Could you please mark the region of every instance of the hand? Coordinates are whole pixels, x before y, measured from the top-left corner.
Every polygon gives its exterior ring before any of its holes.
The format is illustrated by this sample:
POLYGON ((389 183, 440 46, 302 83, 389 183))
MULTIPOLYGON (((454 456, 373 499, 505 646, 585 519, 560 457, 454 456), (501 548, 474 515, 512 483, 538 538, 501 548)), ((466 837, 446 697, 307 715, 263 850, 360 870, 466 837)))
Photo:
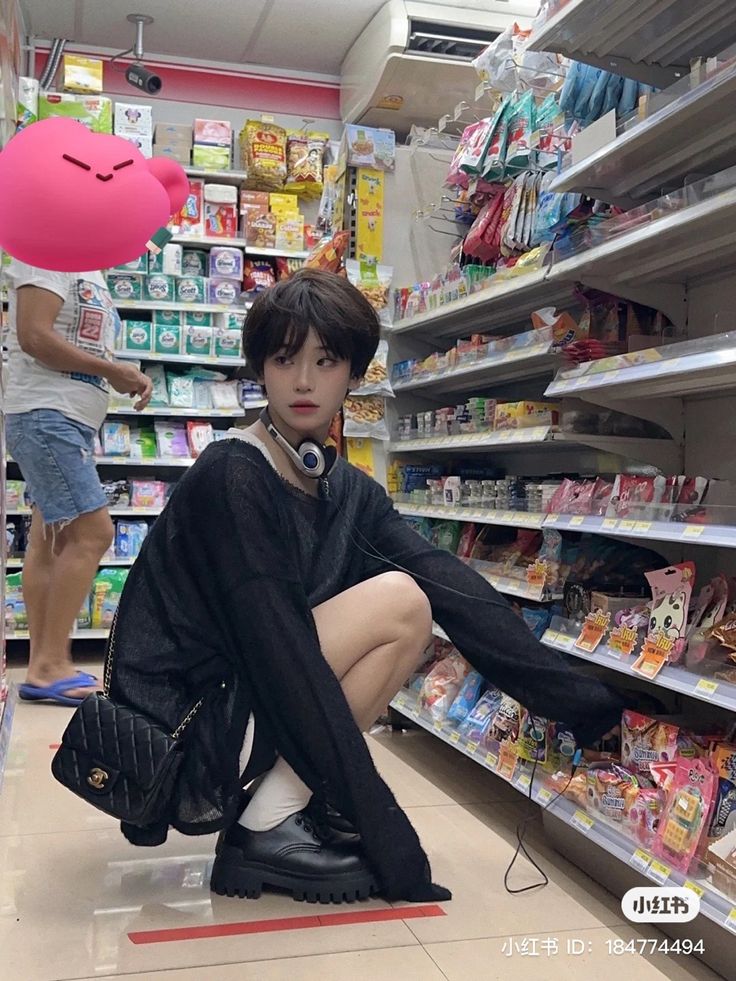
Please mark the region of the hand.
POLYGON ((117 393, 140 397, 134 405, 135 410, 140 412, 147 406, 151 399, 153 386, 152 380, 133 365, 114 361, 106 377, 117 393))

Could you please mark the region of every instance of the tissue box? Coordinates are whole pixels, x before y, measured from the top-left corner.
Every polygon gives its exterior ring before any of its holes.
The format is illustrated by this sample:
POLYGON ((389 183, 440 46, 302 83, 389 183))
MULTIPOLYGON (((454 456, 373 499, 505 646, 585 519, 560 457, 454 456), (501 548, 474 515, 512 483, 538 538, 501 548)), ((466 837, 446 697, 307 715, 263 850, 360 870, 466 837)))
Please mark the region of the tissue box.
POLYGON ((152 105, 138 104, 128 104, 116 101, 114 112, 114 131, 116 135, 124 136, 129 135, 139 135, 149 137, 152 141, 153 129, 153 121, 152 117, 153 109, 152 105))
POLYGON ((182 328, 179 326, 155 324, 154 329, 154 352, 159 354, 168 355, 179 355, 181 352, 182 328))
POLYGON ((182 265, 182 275, 205 276, 208 271, 208 253, 200 249, 190 249, 185 247, 183 250, 182 265))
POLYGON ((116 266, 110 271, 123 271, 131 273, 146 273, 148 270, 148 258, 149 254, 147 252, 137 258, 127 263, 124 263, 116 266))
POLYGON ((236 330, 221 329, 217 328, 214 333, 214 353, 215 357, 231 358, 239 358, 241 355, 241 347, 242 335, 240 331, 236 330))
POLYGON ((184 166, 189 166, 191 159, 191 149, 188 147, 175 147, 164 145, 164 146, 154 143, 153 148, 153 157, 161 157, 174 160, 184 166))
POLYGON ((107 275, 107 282, 109 290, 114 300, 143 300, 143 281, 144 277, 140 274, 132 273, 116 273, 112 272, 107 275))
POLYGON ((144 299, 151 300, 157 302, 172 302, 175 300, 176 280, 174 276, 161 273, 155 273, 147 276, 144 287, 144 299))
POLYGON ((75 119, 85 125, 93 132, 112 134, 112 100, 103 96, 89 96, 61 93, 47 93, 41 95, 39 99, 39 120, 60 116, 75 119))
POLYGON ((148 274, 162 273, 171 276, 181 276, 183 273, 183 247, 175 243, 170 243, 163 247, 162 251, 156 254, 152 253, 148 253, 148 274))
POLYGON ((65 54, 63 61, 63 87, 67 92, 86 94, 99 94, 103 92, 103 62, 99 59, 85 57, 77 54, 65 54))
POLYGON ((232 144, 232 125, 229 121, 196 118, 194 122, 194 143, 215 147, 224 147, 229 151, 232 144))
POLYGON ((239 312, 223 312, 214 314, 214 324, 216 328, 225 329, 227 330, 232 329, 242 331, 244 324, 246 314, 239 312))
POLYGON ((204 202, 204 219, 205 235, 214 237, 233 238, 237 237, 238 223, 237 205, 227 205, 204 202))
POLYGON ((201 144, 195 144, 192 149, 192 165, 201 169, 214 171, 231 169, 231 155, 229 147, 206 146, 201 144))
POLYGON ((151 353, 153 345, 153 326, 151 322, 145 321, 124 320, 122 325, 123 327, 123 350, 151 353))
POLYGON ((204 327, 190 326, 185 328, 185 354, 203 357, 211 357, 213 350, 214 333, 211 327, 204 327))
POLYGON ((179 213, 172 219, 172 228, 175 233, 186 235, 202 235, 204 231, 203 204, 203 195, 204 181, 200 179, 189 179, 189 193, 186 201, 179 213))
POLYGON ((208 297, 207 302, 214 304, 233 305, 237 304, 240 298, 241 288, 240 283, 232 279, 222 278, 213 278, 208 280, 208 297))
POLYGON ((206 302, 207 287, 207 281, 205 277, 185 275, 177 280, 177 301, 189 303, 202 303, 206 302))
POLYGON ((119 133, 118 136, 134 145, 146 158, 151 158, 153 154, 153 146, 151 136, 140 134, 119 133))
POLYGON ((213 327, 213 313, 209 312, 205 312, 198 310, 188 310, 182 312, 182 322, 185 326, 208 327, 213 327))
POLYGON ((204 201, 217 204, 236 205, 238 202, 238 190, 236 186, 212 183, 206 183, 204 190, 204 201))
POLYGON ((164 122, 160 122, 156 124, 154 132, 156 143, 178 143, 185 144, 191 147, 193 140, 192 127, 187 124, 177 124, 164 122))
POLYGON ((241 250, 233 247, 213 246, 209 253, 209 273, 211 277, 227 278, 241 281, 243 277, 244 254, 241 250))
POLYGON ((156 325, 179 326, 185 323, 184 317, 185 315, 182 311, 174 310, 154 310, 152 315, 153 323, 156 325))

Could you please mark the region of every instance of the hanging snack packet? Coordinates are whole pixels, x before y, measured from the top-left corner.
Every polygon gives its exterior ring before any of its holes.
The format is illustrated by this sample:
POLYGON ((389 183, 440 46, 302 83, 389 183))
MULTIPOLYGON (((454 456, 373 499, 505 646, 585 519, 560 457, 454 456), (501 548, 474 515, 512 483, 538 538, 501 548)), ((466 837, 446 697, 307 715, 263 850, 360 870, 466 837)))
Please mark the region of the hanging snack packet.
POLYGON ((378 314, 382 326, 390 326, 391 322, 389 303, 391 281, 393 277, 393 267, 380 265, 374 261, 347 259, 346 268, 350 282, 361 292, 378 314))
POLYGON ((316 268, 335 273, 339 272, 349 243, 349 231, 338 231, 333 236, 324 238, 312 251, 304 263, 305 267, 316 268))
POLYGON ((265 123, 258 120, 247 120, 240 135, 241 147, 241 156, 245 164, 248 176, 243 186, 250 189, 263 190, 277 190, 282 189, 287 176, 286 155, 286 147, 287 135, 284 129, 272 123, 265 123))
POLYGON ((659 721, 630 710, 625 710, 622 719, 621 750, 621 761, 623 766, 641 778, 653 780, 651 765, 673 762, 678 752, 678 726, 659 721))
POLYGON ((674 663, 680 660, 684 651, 686 639, 689 604, 695 579, 695 562, 688 561, 653 572, 649 572, 645 574, 651 588, 653 597, 650 614, 649 631, 650 637, 656 635, 661 631, 674 642, 670 659, 674 663))
POLYGON ((514 109, 514 104, 509 97, 503 101, 496 114, 492 131, 480 167, 480 172, 483 179, 490 182, 503 179, 505 172, 505 164, 508 135, 509 121, 514 109))
POLYGON ((372 438, 387 441, 391 438, 385 416, 385 408, 383 399, 379 396, 349 397, 344 402, 344 416, 343 435, 347 437, 372 438))
POLYGON ((660 822, 653 848, 654 854, 663 859, 682 873, 688 872, 710 813, 715 796, 718 778, 707 762, 700 759, 692 760, 680 758, 674 778, 674 785, 666 806, 665 812, 660 822))
POLYGON ((321 196, 323 189, 323 171, 324 155, 329 136, 321 133, 309 133, 301 132, 288 134, 287 147, 287 167, 286 188, 291 192, 316 198, 321 196))
POLYGON ((509 117, 508 130, 508 141, 506 157, 506 174, 512 174, 529 169, 532 137, 535 127, 535 105, 533 92, 528 91, 519 100, 513 112, 509 117))
POLYGON ((504 697, 502 692, 495 688, 489 688, 476 703, 458 729, 462 736, 469 741, 475 742, 481 745, 485 745, 488 739, 491 725, 498 709, 504 697))
POLYGON ((394 393, 388 375, 387 363, 388 357, 388 341, 380 340, 375 355, 369 365, 361 385, 351 394, 360 396, 375 395, 386 397, 393 397, 394 393))

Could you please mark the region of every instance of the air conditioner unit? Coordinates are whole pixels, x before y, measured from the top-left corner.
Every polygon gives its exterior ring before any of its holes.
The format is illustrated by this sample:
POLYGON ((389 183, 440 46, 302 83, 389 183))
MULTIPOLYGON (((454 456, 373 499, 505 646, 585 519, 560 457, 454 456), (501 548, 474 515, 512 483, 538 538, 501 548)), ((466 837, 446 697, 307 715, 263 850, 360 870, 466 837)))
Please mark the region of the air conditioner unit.
POLYGON ((394 129, 400 137, 409 132, 412 124, 426 127, 436 125, 439 117, 453 110, 457 102, 471 98, 478 82, 470 62, 513 22, 528 28, 539 7, 539 0, 479 0, 476 8, 472 0, 465 0, 464 7, 398 0, 389 0, 377 13, 352 46, 343 62, 341 70, 341 113, 344 122, 394 129))

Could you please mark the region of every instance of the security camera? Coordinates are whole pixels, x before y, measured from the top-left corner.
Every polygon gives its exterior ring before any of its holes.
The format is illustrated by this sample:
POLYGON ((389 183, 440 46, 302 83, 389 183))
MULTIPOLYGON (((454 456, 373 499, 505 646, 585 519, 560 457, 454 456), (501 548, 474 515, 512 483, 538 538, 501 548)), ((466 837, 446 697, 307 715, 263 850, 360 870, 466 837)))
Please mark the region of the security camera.
POLYGON ((156 95, 161 91, 162 85, 161 77, 145 68, 143 65, 135 63, 129 66, 126 70, 125 75, 128 83, 150 95, 156 95))

